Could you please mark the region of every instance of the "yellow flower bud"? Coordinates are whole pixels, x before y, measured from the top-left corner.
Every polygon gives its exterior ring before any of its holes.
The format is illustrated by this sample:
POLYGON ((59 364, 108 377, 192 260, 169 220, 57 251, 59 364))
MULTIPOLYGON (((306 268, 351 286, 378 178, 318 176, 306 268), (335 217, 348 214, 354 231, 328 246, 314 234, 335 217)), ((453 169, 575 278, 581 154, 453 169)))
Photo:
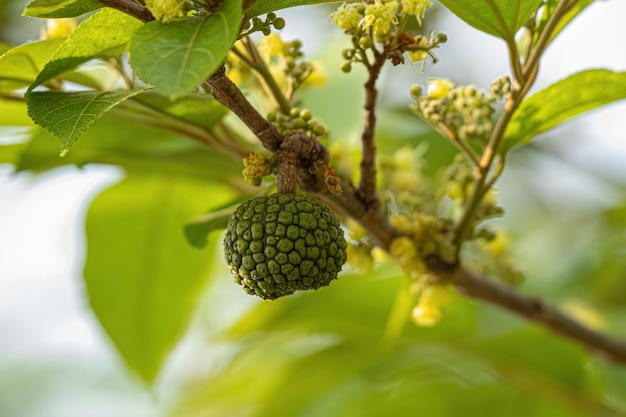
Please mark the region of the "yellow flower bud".
POLYGON ((428 79, 427 96, 432 99, 437 99, 445 97, 456 85, 447 79, 428 79))
POLYGON ((417 305, 412 311, 412 318, 415 324, 419 326, 426 327, 431 327, 435 325, 440 321, 442 317, 441 310, 437 307, 426 305, 417 305))
POLYGON ((77 20, 73 18, 62 18, 58 19, 51 19, 47 20, 46 24, 46 28, 42 32, 42 38, 47 39, 61 39, 66 38, 76 29, 77 25, 77 20))

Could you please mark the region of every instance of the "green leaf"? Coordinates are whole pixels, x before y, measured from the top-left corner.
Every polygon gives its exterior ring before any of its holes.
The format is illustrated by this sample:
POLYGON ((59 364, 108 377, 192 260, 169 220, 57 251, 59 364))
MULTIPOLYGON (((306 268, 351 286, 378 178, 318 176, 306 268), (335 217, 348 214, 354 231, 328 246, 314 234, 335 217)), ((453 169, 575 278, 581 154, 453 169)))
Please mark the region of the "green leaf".
POLYGON ((497 37, 512 41, 516 32, 525 24, 528 19, 537 9, 541 4, 543 0, 440 0, 443 5, 465 22, 477 29, 497 37))
MULTIPOLYGON (((161 124, 149 125, 138 123, 131 112, 123 104, 106 113, 91 126, 72 147, 72 151, 62 158, 58 156, 58 141, 47 130, 37 127, 33 128, 33 133, 16 166, 17 170, 39 173, 51 170, 61 166, 72 165, 80 167, 91 163, 121 166, 125 171, 145 175, 156 173, 183 176, 205 181, 223 181, 225 177, 241 175, 240 160, 236 161, 216 152, 204 144, 180 135, 180 133, 161 124)), ((207 212, 205 208, 194 214, 207 212)))
POLYGON ((24 16, 29 16, 47 18, 52 18, 75 17, 90 12, 104 6, 97 0, 34 0, 27 6, 23 13, 24 16))
POLYGON ((41 70, 61 44, 62 40, 56 39, 54 40, 47 40, 24 44, 8 50, 0 57, 0 93, 5 93, 19 89, 29 85, 33 82, 41 70))
POLYGON ((114 55, 122 52, 136 30, 142 26, 141 22, 115 9, 105 8, 81 23, 71 35, 67 38, 45 66, 30 88, 31 90, 49 80, 92 59, 114 55))
POLYGON ((217 11, 206 18, 188 17, 177 19, 169 23, 158 21, 149 22, 137 31, 130 42, 129 51, 131 64, 143 81, 156 87, 159 92, 171 98, 178 98, 192 91, 208 78, 220 65, 238 36, 242 18, 241 0, 223 1, 217 11))
POLYGON ((230 192, 217 183, 198 182, 173 175, 131 176, 99 195, 89 209, 86 226, 88 254, 85 269, 85 281, 91 307, 129 367, 149 384, 154 380, 166 356, 185 330, 199 294, 206 283, 213 256, 209 250, 200 251, 187 245, 181 228, 188 217, 214 203, 220 203, 223 198, 230 198, 230 192))
POLYGON ((185 234, 190 244, 195 247, 202 248, 208 244, 208 237, 210 233, 217 230, 221 230, 226 228, 228 221, 238 206, 240 204, 249 198, 249 196, 244 196, 237 199, 235 203, 231 202, 226 205, 194 219, 185 225, 185 234))
POLYGON ((209 95, 205 94, 190 94, 175 100, 172 100, 152 90, 150 90, 132 98, 134 102, 138 102, 159 114, 171 116, 207 130, 213 128, 229 112, 226 108, 220 104, 209 95))
POLYGON ((537 135, 550 129, 570 118, 582 113, 612 102, 626 98, 626 72, 615 72, 603 69, 593 69, 577 73, 546 88, 525 99, 515 113, 506 130, 500 152, 506 152, 513 146, 520 143, 528 143, 537 135))
POLYGON ((305 5, 309 5, 327 3, 335 3, 339 0, 260 0, 256 1, 244 1, 244 11, 247 19, 263 14, 274 11, 287 8, 305 5))
POLYGON ((571 9, 571 10, 566 13, 564 17, 560 19, 551 37, 550 42, 576 17, 588 6, 592 4, 595 0, 579 0, 571 9))
POLYGON ((23 101, 0 99, 0 126, 32 126, 32 120, 28 117, 26 105, 23 101))
POLYGON ((61 156, 64 156, 82 133, 107 111, 127 99, 145 90, 146 89, 136 89, 132 90, 120 90, 107 92, 89 91, 68 93, 60 92, 32 92, 26 96, 28 107, 28 114, 34 122, 44 127, 61 140, 61 156))

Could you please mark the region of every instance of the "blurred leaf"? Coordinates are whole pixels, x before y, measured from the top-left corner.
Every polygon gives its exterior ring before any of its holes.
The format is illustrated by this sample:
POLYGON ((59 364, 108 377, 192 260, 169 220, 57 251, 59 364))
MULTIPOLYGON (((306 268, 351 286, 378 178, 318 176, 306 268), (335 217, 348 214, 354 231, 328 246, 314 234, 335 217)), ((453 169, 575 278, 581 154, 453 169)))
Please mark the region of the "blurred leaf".
POLYGON ((200 182, 172 175, 131 176, 97 196, 89 210, 86 225, 88 251, 85 272, 86 287, 91 305, 102 325, 115 344, 128 366, 149 383, 154 380, 166 356, 184 331, 195 305, 196 299, 206 282, 212 257, 209 251, 200 251, 186 244, 182 229, 187 218, 213 204, 217 204, 231 196, 229 191, 217 183, 200 182))
POLYGON ((15 165, 17 164, 22 153, 25 147, 25 144, 21 143, 20 144, 0 145, 0 164, 8 164, 15 165))
POLYGON ((578 0, 568 13, 559 21, 553 34, 550 40, 551 41, 575 18, 588 6, 592 4, 595 0, 578 0))
POLYGON ((249 199, 249 196, 245 195, 232 201, 221 207, 217 207, 212 211, 202 216, 195 218, 186 224, 184 229, 187 239, 192 246, 199 248, 205 247, 208 243, 208 237, 210 233, 217 230, 221 230, 226 228, 228 221, 238 206, 244 201, 249 199))
POLYGON ((517 144, 530 142, 535 136, 552 128, 572 117, 612 102, 626 98, 626 72, 617 72, 601 69, 594 69, 579 72, 544 89, 525 99, 515 113, 506 130, 500 151, 505 152, 517 144))
MULTIPOLYGON (((89 163, 116 165, 134 173, 180 175, 204 180, 223 181, 224 177, 241 174, 240 161, 236 161, 214 151, 204 145, 162 127, 152 126, 137 123, 134 119, 128 117, 128 112, 114 109, 93 124, 73 146, 72 151, 62 158, 58 156, 58 141, 42 128, 35 128, 35 132, 23 152, 16 168, 20 171, 42 172, 64 165, 73 165, 82 166, 89 163)), ((207 211, 201 210, 194 215, 207 211)))
POLYGON ((22 15, 28 16, 48 18, 76 17, 102 7, 104 6, 97 0, 34 0, 28 4, 22 15))
POLYGON ((531 15, 541 4, 543 0, 440 0, 443 5, 465 22, 477 29, 497 37, 513 41, 516 33, 526 22, 531 15))
POLYGON ((129 98, 145 90, 139 89, 133 90, 121 90, 105 92, 89 91, 68 93, 47 91, 43 92, 32 92, 27 95, 28 113, 34 122, 44 127, 61 140, 61 156, 64 156, 82 133, 107 111, 129 98))
POLYGON ((129 45, 130 62, 140 78, 145 82, 154 86, 161 93, 173 99, 183 96, 196 88, 203 82, 222 64, 223 60, 238 36, 242 19, 241 0, 222 1, 216 12, 205 18, 195 17, 186 17, 167 23, 156 21, 147 23, 136 32, 129 45))
POLYGON ((26 104, 20 100, 0 99, 0 126, 32 126, 32 120, 28 117, 26 104))
POLYGON ((336 3, 341 0, 256 0, 258 1, 250 0, 244 0, 244 10, 246 19, 247 19, 274 11, 287 8, 300 6, 327 3, 336 3))
POLYGON ((32 85, 29 91, 51 79, 92 59, 115 55, 122 52, 136 30, 142 26, 141 22, 130 16, 115 9, 105 8, 84 21, 75 30, 63 43, 45 66, 32 85))
POLYGON ((166 114, 193 124, 204 129, 209 130, 215 126, 229 112, 226 108, 220 104, 209 95, 205 94, 190 94, 175 100, 172 100, 152 90, 148 90, 141 94, 133 97, 133 101, 139 102, 143 105, 148 107, 159 113, 166 114))
POLYGON ((0 58, 0 93, 5 93, 19 89, 29 85, 33 82, 41 70, 61 44, 63 40, 55 39, 24 44, 13 48, 4 53, 0 58))

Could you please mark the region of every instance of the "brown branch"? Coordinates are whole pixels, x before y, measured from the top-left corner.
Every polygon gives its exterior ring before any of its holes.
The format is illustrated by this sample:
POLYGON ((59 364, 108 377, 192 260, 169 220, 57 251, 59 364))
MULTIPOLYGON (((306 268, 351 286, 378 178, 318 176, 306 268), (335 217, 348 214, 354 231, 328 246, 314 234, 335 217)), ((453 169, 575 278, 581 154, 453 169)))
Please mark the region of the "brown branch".
POLYGON ((100 3, 107 7, 114 8, 123 12, 145 23, 156 19, 154 17, 148 9, 141 5, 131 0, 99 0, 100 3))
POLYGON ((298 159, 302 150, 301 134, 296 134, 287 137, 282 143, 280 148, 276 153, 277 175, 277 189, 279 193, 295 193, 297 187, 298 159))
POLYGON ((376 118, 376 105, 378 93, 376 86, 376 82, 379 76, 386 58, 385 52, 375 55, 375 60, 371 65, 367 65, 368 71, 368 80, 364 85, 366 95, 364 109, 364 123, 361 141, 362 141, 361 177, 359 187, 359 195, 367 204, 372 206, 372 210, 378 210, 380 204, 376 196, 376 147, 375 140, 376 118))
POLYGON ((276 152, 280 147, 283 137, 274 125, 267 121, 249 102, 238 87, 226 76, 224 66, 217 71, 207 80, 207 84, 213 89, 213 97, 219 102, 235 113, 257 137, 265 147, 272 152, 276 152))
POLYGON ((608 359, 616 363, 626 364, 626 342, 614 339, 607 335, 595 331, 581 324, 557 309, 547 304, 541 299, 524 295, 512 288, 491 280, 486 279, 460 267, 449 269, 438 269, 438 276, 451 283, 464 295, 471 298, 483 300, 496 305, 544 326, 555 333, 576 341, 588 349, 604 356, 608 359))
MULTIPOLYGON (((544 326, 555 333, 571 339, 617 363, 626 363, 626 343, 617 340, 590 329, 582 325, 540 299, 523 295, 514 289, 477 275, 458 265, 448 265, 436 260, 429 260, 429 269, 440 278, 442 282, 454 285, 465 295, 471 298, 483 300, 503 308, 544 326)), ((306 166, 299 166, 298 180, 303 191, 316 193, 335 210, 358 221, 378 245, 388 250, 393 240, 399 236, 399 232, 389 224, 388 220, 381 210, 373 210, 368 201, 360 198, 363 193, 355 190, 347 184, 341 184, 344 192, 337 194, 332 193, 325 182, 323 161, 328 161, 328 150, 318 142, 303 140, 300 157, 308 161, 306 166)), ((236 85, 225 76, 224 68, 220 68, 206 83, 213 89, 214 98, 234 112, 251 130, 268 150, 276 153, 280 148, 284 138, 276 129, 256 111, 236 85)), ((367 149, 367 163, 362 164, 362 173, 367 175, 370 179, 375 178, 375 151, 374 136, 375 118, 374 109, 377 91, 373 87, 381 68, 370 72, 370 77, 366 86, 368 93, 366 108, 366 125, 364 133, 364 155, 367 149)), ((124 0, 114 1, 101 0, 103 4, 123 10, 120 5, 129 5, 133 3, 124 0)), ((361 188, 370 192, 376 192, 370 183, 361 188)), ((487 162, 491 162, 494 155, 490 155, 487 162)), ((478 185, 482 188, 486 177, 478 185)), ((483 167, 490 167, 491 163, 485 163, 483 167)), ((531 62, 536 64, 536 58, 532 57, 531 62)), ((128 13, 142 20, 138 15, 128 13)))

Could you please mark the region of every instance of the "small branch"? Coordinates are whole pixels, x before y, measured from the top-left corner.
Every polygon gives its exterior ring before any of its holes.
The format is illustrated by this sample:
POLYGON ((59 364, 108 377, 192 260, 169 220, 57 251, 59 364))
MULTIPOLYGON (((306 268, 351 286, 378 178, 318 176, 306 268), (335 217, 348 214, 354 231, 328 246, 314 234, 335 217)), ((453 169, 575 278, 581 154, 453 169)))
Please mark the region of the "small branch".
POLYGON ((438 270, 439 275, 449 282, 455 285, 462 294, 471 298, 483 300, 496 305, 544 326, 553 332, 578 342, 590 350, 601 354, 611 361, 622 364, 626 364, 626 343, 590 329, 582 325, 557 309, 547 304, 541 299, 524 295, 512 288, 476 275, 460 267, 445 271, 438 270))
POLYGON ((376 118, 376 104, 378 93, 376 86, 376 82, 379 76, 386 58, 385 52, 376 55, 374 62, 368 68, 368 80, 364 85, 366 95, 364 109, 364 125, 362 135, 362 146, 361 177, 359 187, 359 195, 369 204, 377 201, 376 194, 376 147, 375 140, 376 118))
POLYGON ((276 152, 280 147, 283 137, 278 130, 257 111, 246 98, 241 91, 231 80, 226 77, 224 66, 217 71, 207 80, 207 84, 213 89, 213 97, 219 102, 235 113, 257 137, 265 147, 272 152, 276 152))
MULTIPOLYGON (((626 363, 626 343, 594 331, 582 325, 539 299, 521 294, 514 289, 479 276, 458 265, 446 265, 437 260, 429 260, 429 268, 442 282, 455 285, 461 293, 471 298, 483 300, 519 315, 544 326, 553 332, 571 339, 617 363, 626 363)), ((318 142, 302 144, 309 164, 304 175, 298 171, 298 180, 303 191, 316 193, 334 210, 358 221, 379 246, 388 250, 393 240, 401 234, 390 224, 381 210, 372 210, 368 201, 361 198, 362 191, 356 192, 349 184, 341 183, 344 192, 336 194, 330 191, 323 176, 323 164, 314 161, 327 161, 328 151, 318 142)), ((223 67, 206 81, 212 89, 215 99, 227 107, 247 125, 267 149, 275 153, 280 149, 283 138, 279 132, 256 111, 236 85, 225 76, 223 67)), ((519 91, 507 105, 490 138, 488 148, 480 162, 479 171, 472 195, 475 199, 468 202, 464 216, 466 222, 471 218, 483 191, 498 176, 498 167, 487 184, 489 170, 494 160, 500 139, 508 122, 523 96, 519 91)), ((374 85, 384 60, 377 55, 372 67, 379 66, 375 71, 370 68, 370 76, 367 84, 366 125, 363 135, 364 147, 368 162, 362 165, 362 175, 369 178, 361 188, 375 192, 374 184, 366 184, 375 178, 375 155, 374 134, 375 120, 374 109, 377 93, 374 85)), ((558 19, 553 16, 542 36, 524 69, 525 76, 536 72, 540 53, 538 49, 546 48, 545 33, 553 31, 558 19)), ((125 9, 121 6, 144 9, 134 3, 122 0, 116 1, 101 0, 103 4, 119 9, 144 21, 153 20, 130 9, 125 9)), ((458 231, 463 231, 465 224, 462 220, 458 231)), ((533 83, 527 76, 524 83, 533 83)), ((559 6, 567 2, 561 1, 559 6)))
POLYGON ((123 12, 145 23, 156 19, 154 17, 148 9, 141 5, 131 0, 99 0, 100 3, 107 7, 114 8, 123 12))
POLYGON ((296 193, 298 166, 297 168, 298 158, 302 149, 300 138, 300 134, 296 134, 288 137, 282 142, 280 149, 276 152, 277 174, 277 189, 279 193, 296 193))
POLYGON ((282 90, 269 70, 266 64, 259 54, 258 50, 252 41, 246 37, 243 40, 245 46, 250 55, 251 59, 247 61, 252 69, 257 73, 269 91, 271 96, 273 96, 279 106, 282 113, 288 114, 292 107, 289 101, 283 93, 282 90))

